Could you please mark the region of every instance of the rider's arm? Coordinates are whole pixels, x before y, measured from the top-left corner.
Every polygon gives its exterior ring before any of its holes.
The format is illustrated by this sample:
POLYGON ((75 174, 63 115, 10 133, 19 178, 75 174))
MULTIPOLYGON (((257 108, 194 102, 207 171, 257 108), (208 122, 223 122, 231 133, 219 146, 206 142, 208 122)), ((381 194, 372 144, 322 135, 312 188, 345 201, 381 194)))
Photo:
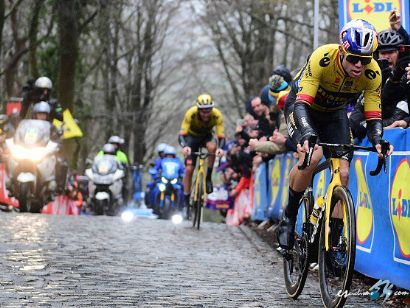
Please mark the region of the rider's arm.
POLYGON ((405 29, 401 26, 398 31, 398 32, 404 39, 404 45, 409 45, 410 43, 410 39, 409 35, 405 29))
POLYGON ((368 68, 374 70, 374 74, 365 74, 367 81, 367 87, 364 92, 364 114, 366 119, 367 125, 367 135, 369 139, 373 145, 379 144, 381 139, 383 135, 383 129, 381 113, 381 100, 380 96, 381 82, 381 75, 380 70, 377 64, 368 68))
POLYGON ((184 118, 181 124, 180 132, 178 137, 178 141, 181 147, 183 148, 187 146, 188 146, 188 144, 186 138, 188 136, 191 123, 192 114, 193 110, 191 107, 186 113, 184 116, 184 118))
POLYGON ((327 50, 320 47, 313 52, 297 78, 298 80, 296 84, 298 90, 294 107, 294 117, 295 123, 302 136, 301 143, 312 135, 317 135, 313 127, 309 114, 309 107, 314 104, 315 98, 319 87, 322 74, 324 69, 320 62, 327 57, 327 50))

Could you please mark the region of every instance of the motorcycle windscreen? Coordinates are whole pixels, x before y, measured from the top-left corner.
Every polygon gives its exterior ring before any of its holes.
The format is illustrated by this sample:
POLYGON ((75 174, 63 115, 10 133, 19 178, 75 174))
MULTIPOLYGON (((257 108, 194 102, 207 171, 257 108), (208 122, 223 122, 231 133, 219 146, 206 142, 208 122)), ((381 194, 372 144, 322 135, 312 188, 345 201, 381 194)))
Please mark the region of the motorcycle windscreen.
POLYGON ((97 156, 94 161, 92 168, 93 172, 98 174, 103 175, 114 173, 117 169, 117 161, 114 155, 104 155, 102 156, 97 156))
POLYGON ((48 121, 29 119, 25 119, 20 122, 17 128, 14 138, 15 143, 30 147, 46 146, 50 139, 50 135, 51 125, 48 121))

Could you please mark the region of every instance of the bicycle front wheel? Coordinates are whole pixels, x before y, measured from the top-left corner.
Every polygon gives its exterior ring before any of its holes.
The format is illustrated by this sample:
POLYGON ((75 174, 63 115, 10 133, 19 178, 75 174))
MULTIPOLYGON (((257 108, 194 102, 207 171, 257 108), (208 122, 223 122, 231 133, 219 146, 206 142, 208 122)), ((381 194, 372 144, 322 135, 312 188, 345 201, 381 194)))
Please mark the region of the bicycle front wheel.
POLYGON ((342 307, 346 300, 350 288, 354 269, 356 242, 355 215, 353 202, 349 189, 339 186, 334 189, 330 205, 330 219, 329 224, 330 230, 328 236, 329 250, 326 252, 325 243, 326 232, 324 219, 321 227, 319 251, 319 278, 322 301, 326 307, 342 307))
POLYGON ((198 186, 197 197, 195 201, 194 207, 194 211, 193 228, 197 227, 198 231, 200 229, 200 225, 202 213, 202 207, 204 200, 203 201, 203 196, 204 192, 203 187, 204 182, 203 181, 203 177, 199 176, 197 180, 198 182, 198 186))
POLYGON ((309 194, 302 198, 302 204, 299 209, 295 231, 295 243, 293 249, 288 251, 284 252, 283 265, 286 290, 289 296, 294 299, 297 299, 304 287, 308 272, 309 266, 309 242, 307 230, 308 225, 308 216, 311 208, 313 208, 313 196, 309 194))

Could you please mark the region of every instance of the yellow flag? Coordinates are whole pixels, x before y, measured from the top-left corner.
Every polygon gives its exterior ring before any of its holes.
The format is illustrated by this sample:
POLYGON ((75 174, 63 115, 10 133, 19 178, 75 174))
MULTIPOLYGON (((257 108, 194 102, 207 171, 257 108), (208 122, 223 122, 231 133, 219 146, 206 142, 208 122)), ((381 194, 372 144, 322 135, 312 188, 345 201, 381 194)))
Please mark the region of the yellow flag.
POLYGON ((63 113, 63 122, 60 121, 56 119, 53 120, 53 124, 59 129, 64 122, 64 132, 63 139, 65 139, 77 137, 82 137, 83 135, 82 131, 81 130, 75 121, 70 112, 67 108, 63 113))

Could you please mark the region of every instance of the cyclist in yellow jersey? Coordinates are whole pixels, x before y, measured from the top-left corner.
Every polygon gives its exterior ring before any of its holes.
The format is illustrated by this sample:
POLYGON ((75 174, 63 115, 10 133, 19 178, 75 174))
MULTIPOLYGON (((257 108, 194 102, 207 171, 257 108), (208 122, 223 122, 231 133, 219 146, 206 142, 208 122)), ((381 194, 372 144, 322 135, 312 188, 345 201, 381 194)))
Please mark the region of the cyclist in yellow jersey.
MULTIPOLYGON (((364 91, 364 108, 367 125, 367 132, 369 139, 376 148, 381 153, 382 128, 380 100, 381 76, 380 68, 372 56, 377 47, 377 34, 373 26, 364 20, 352 20, 343 27, 340 34, 340 45, 332 44, 321 46, 313 52, 305 65, 295 78, 285 104, 285 115, 288 127, 289 135, 297 147, 300 166, 306 154, 313 145, 314 149, 310 166, 303 170, 299 170, 295 165, 290 173, 289 182, 289 193, 288 204, 284 212, 283 220, 279 224, 277 235, 280 246, 285 249, 292 249, 294 242, 294 235, 295 223, 300 200, 311 179, 314 170, 323 155, 321 148, 314 144, 320 142, 345 144, 351 142, 350 130, 345 105, 349 99, 364 91)), ((340 171, 342 184, 347 186, 349 173, 349 156, 341 160, 340 171)), ((388 156, 392 153, 394 147, 390 146, 388 156)))
MULTIPOLYGON (((179 137, 179 143, 183 149, 183 153, 186 158, 185 163, 186 168, 183 180, 184 188, 184 192, 185 206, 189 206, 190 191, 192 184, 192 177, 194 170, 196 161, 196 157, 190 153, 198 151, 199 147, 206 147, 209 153, 214 154, 220 157, 224 155, 223 147, 225 143, 223 118, 222 114, 218 109, 214 107, 214 102, 212 98, 209 94, 202 94, 197 97, 196 105, 190 108, 186 113, 182 122, 179 137), (217 141, 213 135, 213 128, 216 127, 216 133, 217 141)), ((207 193, 211 193, 213 190, 211 177, 215 157, 213 154, 208 157, 208 166, 206 180, 206 187, 207 193)))

